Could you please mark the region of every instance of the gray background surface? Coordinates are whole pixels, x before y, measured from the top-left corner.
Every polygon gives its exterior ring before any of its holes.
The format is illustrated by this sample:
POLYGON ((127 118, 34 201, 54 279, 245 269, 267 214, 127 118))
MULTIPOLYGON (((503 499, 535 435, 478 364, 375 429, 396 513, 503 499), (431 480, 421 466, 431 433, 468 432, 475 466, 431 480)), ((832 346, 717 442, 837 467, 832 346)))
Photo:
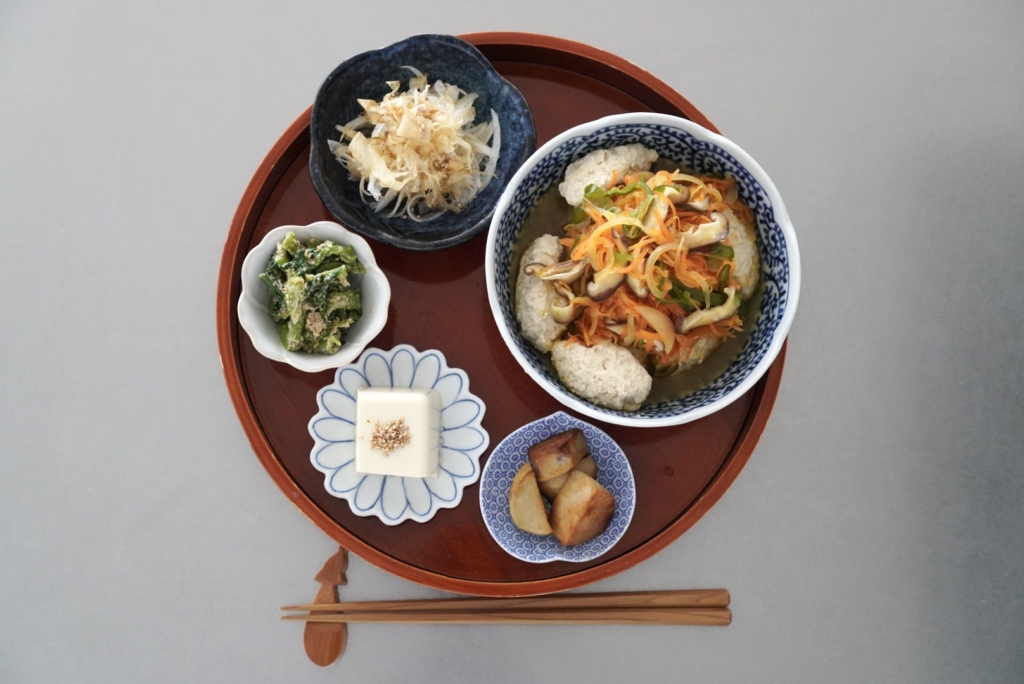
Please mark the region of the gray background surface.
MULTIPOLYGON (((37 2, 7 0, 0 4, 0 259, 3 265, 0 382, 0 682, 376 681, 1024 682, 1024 494, 1020 259, 1024 254, 1024 7, 1019 2, 719 3, 514 2, 509 9, 462 1, 369 3, 37 2), (299 625, 278 623, 278 606, 313 598, 313 575, 336 546, 280 494, 251 451, 224 388, 215 336, 214 297, 221 249, 234 209, 259 162, 337 62, 417 32, 534 31, 584 41, 627 58, 672 85, 761 163, 781 190, 799 235, 805 282, 775 412, 752 459, 728 493, 694 528, 654 558, 591 589, 622 590, 724 586, 732 591, 735 620, 730 628, 358 626, 341 663, 322 671, 305 660, 299 625)), ((354 558, 346 597, 376 599, 439 596, 354 558)))

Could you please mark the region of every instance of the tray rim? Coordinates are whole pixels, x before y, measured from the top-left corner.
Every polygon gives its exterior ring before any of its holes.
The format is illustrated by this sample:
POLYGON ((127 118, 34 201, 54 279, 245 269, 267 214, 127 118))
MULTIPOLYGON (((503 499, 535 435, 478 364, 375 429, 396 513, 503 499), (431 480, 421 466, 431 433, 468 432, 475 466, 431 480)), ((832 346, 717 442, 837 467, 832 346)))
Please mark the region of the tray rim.
MULTIPOLYGON (((779 388, 788 344, 784 344, 775 362, 752 390, 751 408, 723 465, 699 495, 674 520, 644 542, 605 563, 539 580, 478 581, 452 577, 420 568, 393 557, 354 536, 316 505, 292 478, 269 444, 252 406, 241 367, 238 322, 234 304, 240 290, 240 275, 235 267, 243 243, 247 243, 266 201, 307 139, 312 104, 286 130, 267 153, 246 188, 233 217, 225 242, 218 273, 216 320, 219 354, 229 394, 246 436, 264 468, 284 494, 308 518, 336 542, 384 570, 420 584, 447 591, 484 596, 523 596, 549 593, 579 587, 619 573, 658 553, 695 524, 726 492, 749 459, 770 417, 779 388)), ((688 118, 717 133, 718 129, 687 100, 662 81, 622 57, 575 41, 539 34, 508 32, 483 32, 458 36, 479 47, 533 47, 555 51, 607 67, 610 86, 618 79, 637 82, 684 113, 688 118)), ((527 59, 499 60, 546 65, 552 64, 527 59)))

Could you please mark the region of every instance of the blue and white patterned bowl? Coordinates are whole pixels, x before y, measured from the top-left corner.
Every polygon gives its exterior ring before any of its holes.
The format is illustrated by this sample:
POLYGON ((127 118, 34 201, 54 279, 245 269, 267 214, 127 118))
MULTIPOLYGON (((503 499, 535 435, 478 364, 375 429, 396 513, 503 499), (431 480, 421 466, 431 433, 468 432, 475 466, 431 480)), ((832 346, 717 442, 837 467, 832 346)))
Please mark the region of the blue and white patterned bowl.
POLYGON ((311 114, 310 176, 316 191, 327 208, 339 222, 370 237, 401 248, 420 251, 444 249, 465 242, 486 230, 502 190, 514 173, 536 147, 536 133, 531 111, 525 97, 509 82, 500 76, 483 54, 469 43, 453 35, 427 35, 414 36, 380 49, 363 53, 347 60, 332 71, 318 91, 311 114), (445 214, 435 219, 420 223, 401 216, 387 218, 386 212, 376 213, 360 196, 357 184, 328 148, 328 139, 337 140, 339 135, 334 126, 346 124, 363 111, 355 98, 380 100, 389 90, 386 81, 400 80, 404 91, 412 74, 404 68, 405 64, 415 67, 428 76, 431 83, 439 79, 479 96, 474 102, 477 123, 490 120, 490 110, 499 115, 501 147, 494 178, 462 212, 445 214))
POLYGON ((520 428, 508 436, 494 449, 485 465, 480 488, 480 504, 485 524, 493 538, 506 552, 523 561, 541 563, 556 561, 586 562, 603 555, 619 541, 629 526, 635 507, 636 495, 633 474, 626 456, 618 445, 604 432, 592 425, 560 411, 520 428), (580 428, 584 433, 589 450, 598 468, 597 481, 614 496, 616 508, 608 528, 599 536, 587 542, 571 547, 562 546, 554 535, 540 536, 525 532, 515 526, 510 515, 508 494, 514 476, 527 460, 527 449, 546 438, 573 428, 580 428))
POLYGON ((317 395, 318 413, 309 420, 308 429, 315 442, 310 457, 312 465, 325 476, 324 485, 330 495, 347 500, 353 513, 363 517, 376 516, 387 525, 396 525, 406 520, 424 522, 432 518, 440 509, 453 508, 461 502, 464 487, 477 481, 480 475, 479 459, 489 446, 489 435, 481 426, 485 410, 484 402, 469 392, 469 379, 464 371, 448 367, 443 354, 435 350, 420 352, 408 345, 400 345, 388 351, 368 348, 357 361, 338 369, 333 383, 321 389, 317 395), (355 471, 354 437, 357 389, 367 387, 431 388, 438 392, 442 401, 440 474, 432 479, 360 474, 355 471))
MULTIPOLYGON (((486 275, 490 306, 500 332, 518 362, 538 384, 561 403, 585 415, 614 424, 642 427, 656 427, 686 423, 720 410, 747 392, 763 375, 779 353, 795 316, 800 286, 800 259, 795 233, 779 193, 764 170, 736 144, 686 119, 648 112, 615 115, 569 129, 537 150, 521 167, 503 193, 492 220, 486 251, 486 275), (764 296, 754 332, 736 360, 710 386, 680 399, 644 406, 634 412, 609 409, 589 402, 570 392, 560 381, 547 359, 522 337, 513 307, 512 262, 513 243, 528 212, 549 187, 560 182, 569 163, 594 150, 638 142, 687 169, 703 174, 735 178, 741 198, 754 210, 761 259, 764 296)), ((553 225, 552 232, 557 233, 561 227, 553 225)))

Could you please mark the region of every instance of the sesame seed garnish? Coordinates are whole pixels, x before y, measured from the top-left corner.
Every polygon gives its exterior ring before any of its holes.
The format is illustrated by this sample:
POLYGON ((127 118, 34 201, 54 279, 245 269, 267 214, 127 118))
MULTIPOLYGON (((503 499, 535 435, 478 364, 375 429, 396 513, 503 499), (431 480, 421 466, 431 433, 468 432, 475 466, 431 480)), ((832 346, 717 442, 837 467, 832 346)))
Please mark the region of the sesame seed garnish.
POLYGON ((411 438, 409 427, 405 424, 404 417, 383 423, 376 421, 370 441, 371 448, 383 451, 386 457, 391 452, 409 444, 411 438))

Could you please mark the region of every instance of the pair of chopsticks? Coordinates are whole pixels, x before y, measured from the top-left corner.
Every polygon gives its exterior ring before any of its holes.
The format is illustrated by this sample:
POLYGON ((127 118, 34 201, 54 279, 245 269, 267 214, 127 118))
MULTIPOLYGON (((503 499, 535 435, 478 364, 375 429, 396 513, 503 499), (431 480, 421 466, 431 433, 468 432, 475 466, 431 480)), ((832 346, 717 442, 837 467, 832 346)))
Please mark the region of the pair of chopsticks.
POLYGON ((726 589, 714 589, 570 594, 508 599, 467 598, 409 601, 371 601, 283 606, 283 611, 303 611, 302 615, 285 615, 280 619, 322 623, 422 623, 529 624, 636 624, 725 626, 731 623, 730 596, 726 589))

